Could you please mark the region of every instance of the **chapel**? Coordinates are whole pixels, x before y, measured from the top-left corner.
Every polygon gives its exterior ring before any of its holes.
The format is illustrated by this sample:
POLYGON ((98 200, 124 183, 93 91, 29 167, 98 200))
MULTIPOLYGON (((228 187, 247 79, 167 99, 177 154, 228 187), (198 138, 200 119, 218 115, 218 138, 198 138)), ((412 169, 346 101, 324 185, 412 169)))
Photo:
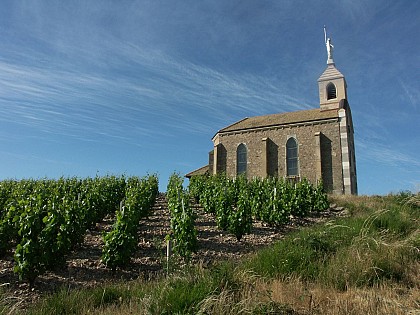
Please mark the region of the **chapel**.
POLYGON ((213 148, 209 153, 209 164, 185 175, 189 178, 196 175, 224 173, 232 177, 243 174, 248 178, 273 176, 295 181, 305 178, 315 184, 321 179, 327 192, 335 194, 357 194, 357 182, 353 123, 350 108, 347 97, 347 84, 344 76, 336 67, 333 59, 331 39, 327 37, 325 32, 325 42, 328 56, 326 68, 318 79, 319 97, 319 106, 313 109, 245 118, 219 130, 212 138, 213 148))

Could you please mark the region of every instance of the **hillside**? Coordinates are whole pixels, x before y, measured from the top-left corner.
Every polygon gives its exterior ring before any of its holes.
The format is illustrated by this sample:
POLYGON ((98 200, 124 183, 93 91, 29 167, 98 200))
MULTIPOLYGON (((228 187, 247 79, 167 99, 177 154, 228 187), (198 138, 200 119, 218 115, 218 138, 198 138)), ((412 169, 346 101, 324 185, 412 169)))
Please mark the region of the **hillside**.
POLYGON ((419 240, 418 217, 419 211, 418 196, 400 194, 396 196, 376 197, 333 197, 330 201, 338 205, 334 210, 343 210, 338 206, 345 207, 344 211, 327 211, 316 217, 296 220, 280 229, 256 224, 251 235, 246 236, 239 242, 231 235, 217 230, 213 219, 197 208, 198 217, 196 223, 199 233, 199 251, 193 255, 191 266, 172 260, 168 277, 163 271, 165 263, 163 238, 168 228, 168 218, 163 194, 155 205, 154 214, 140 223, 140 249, 127 270, 119 270, 114 274, 101 265, 99 248, 101 232, 110 228, 110 217, 86 235, 84 244, 68 258, 67 270, 47 274, 39 279, 33 292, 19 282, 11 272, 10 258, 2 263, 1 273, 4 313, 20 313, 22 304, 29 307, 29 314, 71 313, 83 314, 88 311, 101 314, 114 312, 148 314, 197 313, 201 310, 203 314, 358 314, 363 312, 377 314, 385 313, 406 314, 411 311, 414 315, 419 302, 419 240), (48 292, 56 292, 50 297, 43 296, 48 292))

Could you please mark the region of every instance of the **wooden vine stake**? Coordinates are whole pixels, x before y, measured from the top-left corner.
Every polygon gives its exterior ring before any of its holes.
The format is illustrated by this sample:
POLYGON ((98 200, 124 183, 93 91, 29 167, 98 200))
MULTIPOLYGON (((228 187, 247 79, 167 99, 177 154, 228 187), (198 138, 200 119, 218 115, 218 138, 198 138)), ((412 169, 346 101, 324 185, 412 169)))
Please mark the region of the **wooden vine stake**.
POLYGON ((166 264, 167 274, 169 274, 169 264, 170 258, 172 254, 172 242, 170 238, 171 237, 167 237, 166 242, 166 264))

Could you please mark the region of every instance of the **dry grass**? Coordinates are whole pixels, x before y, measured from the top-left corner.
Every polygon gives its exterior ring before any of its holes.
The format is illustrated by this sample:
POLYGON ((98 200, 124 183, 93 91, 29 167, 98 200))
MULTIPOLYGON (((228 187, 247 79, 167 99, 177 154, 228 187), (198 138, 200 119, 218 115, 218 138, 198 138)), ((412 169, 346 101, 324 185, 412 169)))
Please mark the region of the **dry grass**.
POLYGON ((382 285, 378 287, 366 288, 350 288, 346 291, 340 291, 314 284, 306 284, 298 279, 292 279, 287 281, 276 280, 267 284, 271 293, 271 299, 277 303, 289 305, 300 314, 347 314, 402 314, 420 314, 420 292, 418 287, 409 289, 407 287, 391 285, 382 285))

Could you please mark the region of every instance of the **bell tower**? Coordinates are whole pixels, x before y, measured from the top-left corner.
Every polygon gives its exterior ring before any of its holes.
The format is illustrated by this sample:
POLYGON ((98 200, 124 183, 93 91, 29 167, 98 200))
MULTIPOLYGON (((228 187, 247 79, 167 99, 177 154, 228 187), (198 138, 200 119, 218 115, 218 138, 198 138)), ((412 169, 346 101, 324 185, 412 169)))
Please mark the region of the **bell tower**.
POLYGON ((328 58, 327 61, 327 67, 318 80, 320 103, 321 110, 340 109, 340 100, 347 100, 347 85, 344 77, 336 67, 333 59, 333 46, 330 38, 327 38, 326 29, 324 25, 325 44, 327 49, 328 58))
POLYGON ((327 67, 318 80, 320 104, 320 111, 334 110, 337 111, 339 124, 338 129, 340 136, 339 146, 341 155, 342 194, 357 194, 357 181, 353 123, 350 108, 347 98, 347 86, 346 81, 343 75, 335 66, 333 58, 333 46, 330 38, 327 38, 326 29, 324 25, 325 46, 326 44, 328 58, 327 61, 327 67))

